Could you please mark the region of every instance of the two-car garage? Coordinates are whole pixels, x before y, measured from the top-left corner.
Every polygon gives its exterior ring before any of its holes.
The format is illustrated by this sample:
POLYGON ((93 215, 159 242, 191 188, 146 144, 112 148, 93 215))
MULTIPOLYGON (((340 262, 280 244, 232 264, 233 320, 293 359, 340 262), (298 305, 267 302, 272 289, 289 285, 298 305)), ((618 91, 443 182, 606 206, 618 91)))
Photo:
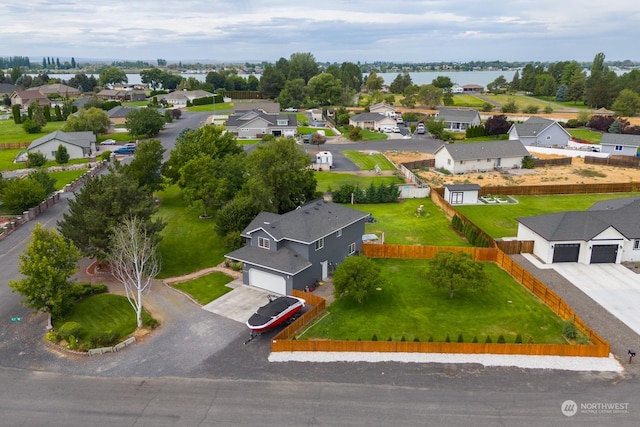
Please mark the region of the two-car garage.
MULTIPOLYGON (((597 245, 593 244, 591 248, 590 264, 603 263, 616 263, 618 254, 618 244, 607 244, 597 245)), ((565 244, 555 244, 553 250, 553 263, 572 262, 578 262, 580 257, 580 251, 581 245, 578 243, 569 243, 565 244)))

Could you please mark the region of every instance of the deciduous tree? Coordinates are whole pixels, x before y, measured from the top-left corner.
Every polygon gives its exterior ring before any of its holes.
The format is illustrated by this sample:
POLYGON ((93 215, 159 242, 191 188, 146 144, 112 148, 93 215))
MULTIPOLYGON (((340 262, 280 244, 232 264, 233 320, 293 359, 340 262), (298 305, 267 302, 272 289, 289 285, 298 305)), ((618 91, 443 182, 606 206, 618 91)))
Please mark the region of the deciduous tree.
POLYGON ((80 258, 80 253, 73 243, 66 240, 53 229, 43 229, 39 222, 31 233, 31 240, 27 245, 24 251, 19 257, 19 271, 25 278, 10 281, 9 286, 16 292, 23 296, 22 304, 35 312, 41 311, 55 317, 65 314, 71 305, 72 282, 68 279, 77 269, 77 263, 80 258))
POLYGON ((485 121, 484 126, 486 131, 488 135, 500 135, 508 133, 508 132, 512 125, 512 123, 508 121, 506 115, 494 115, 485 121))
POLYGON ((613 103, 612 108, 615 113, 620 116, 633 116, 640 112, 640 95, 632 90, 628 89, 622 89, 613 103))
POLYGON ((163 157, 165 150, 160 141, 156 139, 142 141, 138 144, 134 158, 128 165, 123 166, 123 172, 132 179, 138 183, 137 184, 151 193, 163 189, 163 182, 162 171, 163 157))
POLYGON ((130 112, 127 116, 125 123, 126 128, 133 137, 155 137, 165 125, 165 119, 155 108, 142 108, 130 112))
POLYGON ((488 278, 484 272, 482 263, 474 261, 469 253, 461 252, 457 252, 439 251, 435 257, 428 261, 427 280, 436 287, 449 289, 449 299, 453 298, 455 292, 459 290, 466 289, 473 292, 479 292, 485 290, 488 286, 488 278))
POLYGON ((118 83, 125 83, 129 81, 124 71, 116 67, 108 67, 103 69, 100 73, 99 77, 99 81, 100 85, 105 86, 109 86, 118 83))
POLYGON ((108 132, 110 125, 110 120, 106 112, 99 108, 93 107, 86 110, 82 109, 75 115, 70 115, 67 120, 62 129, 67 132, 74 132, 89 131, 93 132, 96 136, 108 132))
POLYGON ((46 193, 42 186, 36 181, 28 178, 23 180, 17 179, 9 179, 5 181, 2 193, 2 199, 4 207, 7 211, 13 214, 21 214, 31 208, 41 203, 46 197, 46 193))
POLYGON ((346 258, 343 262, 338 265, 333 275, 334 295, 336 298, 349 297, 353 298, 356 302, 361 303, 369 296, 372 291, 379 287, 383 286, 385 282, 381 275, 380 269, 374 261, 364 256, 352 256, 346 258))

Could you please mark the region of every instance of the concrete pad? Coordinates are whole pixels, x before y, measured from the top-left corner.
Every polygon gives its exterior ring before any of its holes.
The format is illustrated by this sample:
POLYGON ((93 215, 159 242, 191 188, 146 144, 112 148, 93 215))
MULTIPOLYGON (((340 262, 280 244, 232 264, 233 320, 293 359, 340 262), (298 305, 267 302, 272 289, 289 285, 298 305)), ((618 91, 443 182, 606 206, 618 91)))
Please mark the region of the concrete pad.
POLYGON ((592 264, 588 265, 575 263, 558 263, 553 265, 554 269, 578 288, 637 333, 640 334, 640 275, 619 264, 592 264))
POLYGON ((268 303, 267 296, 272 293, 255 287, 234 283, 232 291, 204 306, 203 309, 244 324, 256 311, 259 307, 268 303))

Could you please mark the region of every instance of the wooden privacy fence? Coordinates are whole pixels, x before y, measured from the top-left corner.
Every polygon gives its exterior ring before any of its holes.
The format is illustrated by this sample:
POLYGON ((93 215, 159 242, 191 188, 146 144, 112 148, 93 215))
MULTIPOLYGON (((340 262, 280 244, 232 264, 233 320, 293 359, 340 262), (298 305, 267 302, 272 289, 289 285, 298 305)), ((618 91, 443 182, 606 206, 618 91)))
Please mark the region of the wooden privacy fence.
POLYGON ((564 158, 541 159, 535 159, 534 162, 535 167, 542 167, 559 166, 572 165, 572 157, 566 157, 564 158))
POLYGON ((496 247, 507 254, 533 253, 534 241, 505 240, 495 240, 496 247))
POLYGON ((437 253, 443 251, 463 252, 471 254, 474 260, 479 261, 492 262, 496 260, 497 249, 493 248, 465 247, 429 246, 411 245, 389 244, 376 244, 362 243, 362 253, 366 256, 372 258, 421 259, 429 259, 434 258, 437 253))
POLYGON ((573 194, 606 193, 635 192, 640 191, 640 183, 626 182, 624 183, 610 183, 578 184, 529 185, 517 186, 486 186, 482 187, 478 196, 489 195, 540 195, 573 194))
POLYGON ((13 149, 25 148, 29 146, 31 142, 7 142, 5 143, 0 143, 0 150, 13 149))
POLYGON ((584 160, 585 164, 589 164, 602 165, 622 167, 635 168, 640 168, 640 157, 624 156, 611 156, 607 158, 603 158, 590 156, 586 156, 584 160))
MULTIPOLYGON (((460 251, 470 252, 476 255, 489 258, 492 253, 493 259, 482 260, 495 262, 527 289, 542 301, 561 318, 572 322, 588 337, 592 344, 515 344, 483 343, 453 343, 386 341, 344 341, 322 340, 294 340, 290 339, 317 316, 323 313, 326 308, 325 300, 315 295, 294 290, 292 295, 304 298, 313 307, 273 338, 270 349, 274 352, 309 351, 354 352, 395 352, 440 353, 491 354, 513 354, 600 357, 608 357, 610 352, 610 344, 589 328, 587 324, 578 317, 569 305, 543 283, 497 248, 476 248, 436 247, 430 250, 417 250, 412 253, 424 256, 436 253, 441 250, 460 251)), ((366 256, 368 251, 376 251, 381 247, 395 247, 403 245, 383 245, 363 244, 362 251, 366 256)), ((409 248, 420 248, 420 246, 405 246, 409 248)), ((396 249, 389 249, 390 252, 402 250, 396 249)))

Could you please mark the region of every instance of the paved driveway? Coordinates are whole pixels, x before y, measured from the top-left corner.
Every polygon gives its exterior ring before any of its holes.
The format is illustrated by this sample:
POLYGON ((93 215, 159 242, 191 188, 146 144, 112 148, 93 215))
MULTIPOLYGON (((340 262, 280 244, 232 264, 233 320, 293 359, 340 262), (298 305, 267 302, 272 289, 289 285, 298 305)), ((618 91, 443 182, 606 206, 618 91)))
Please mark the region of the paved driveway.
POLYGON ((558 263, 552 265, 554 269, 578 288, 637 333, 640 334, 640 275, 619 264, 593 264, 589 265, 574 263, 558 263))
POLYGON ((230 292, 220 297, 203 307, 204 310, 211 312, 243 324, 256 312, 257 308, 268 303, 268 297, 271 293, 262 289, 242 284, 241 280, 235 280, 231 285, 234 289, 230 292))

